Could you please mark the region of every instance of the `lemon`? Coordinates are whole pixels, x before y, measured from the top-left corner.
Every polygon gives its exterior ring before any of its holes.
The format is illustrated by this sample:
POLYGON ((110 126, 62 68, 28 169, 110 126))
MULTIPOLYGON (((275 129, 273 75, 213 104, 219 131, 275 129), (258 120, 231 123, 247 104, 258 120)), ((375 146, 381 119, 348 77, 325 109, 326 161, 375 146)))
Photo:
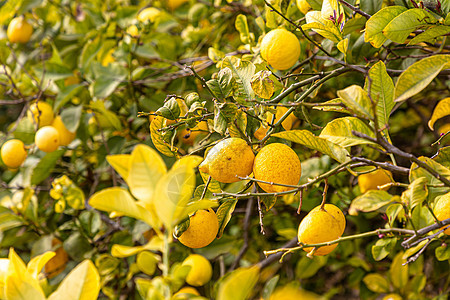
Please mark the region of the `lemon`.
MULTIPOLYGON (((358 176, 358 184, 360 188, 361 193, 364 193, 370 190, 377 190, 379 185, 380 186, 381 186, 388 183, 393 182, 392 175, 390 171, 382 169, 378 169, 373 172, 364 174, 358 176)), ((390 186, 384 188, 381 190, 388 190, 390 186)))
POLYGON ((297 0, 297 6, 300 11, 304 14, 306 15, 306 13, 312 9, 307 0, 297 0))
POLYGON ((139 33, 138 27, 136 25, 132 25, 127 28, 126 33, 130 35, 131 37, 136 38, 138 37, 139 33))
POLYGON ((54 117, 54 115, 52 107, 49 103, 41 101, 39 101, 30 105, 30 107, 28 113, 28 118, 38 125, 39 128, 45 126, 51 125, 53 121, 54 117))
MULTIPOLYGON (((253 171, 255 178, 261 180, 269 182, 290 185, 297 185, 301 176, 301 164, 297 154, 287 145, 279 143, 272 143, 262 148, 255 158, 253 167, 253 171)), ((273 193, 286 191, 294 189, 292 187, 288 187, 258 182, 258 185, 265 191, 269 193, 273 193)))
POLYGON ((243 140, 239 138, 228 138, 215 145, 208 153, 204 161, 199 165, 199 170, 210 175, 214 179, 220 182, 227 183, 236 182, 240 180, 238 177, 244 177, 250 175, 252 171, 253 164, 255 157, 251 147, 243 140))
POLYGON ((191 268, 186 278, 186 282, 190 285, 195 286, 202 286, 208 282, 209 282, 212 276, 212 267, 209 261, 204 257, 200 255, 196 254, 191 254, 183 261, 182 266, 190 266, 191 268))
MULTIPOLYGON (((304 217, 299 226, 298 231, 298 241, 304 244, 314 244, 327 242, 335 240, 339 238, 345 228, 345 219, 335 217, 333 213, 325 210, 321 210, 320 207, 312 210, 304 217)), ((313 255, 327 255, 337 247, 337 243, 332 245, 324 246, 317 248, 313 255)), ((310 252, 313 248, 309 247, 302 249, 305 251, 310 252)))
POLYGON ((187 0, 168 0, 167 4, 169 8, 169 9, 174 10, 176 9, 183 4, 189 1, 187 0))
POLYGON ((190 295, 193 295, 200 296, 200 294, 195 288, 191 287, 182 287, 178 292, 173 295, 173 299, 180 300, 188 299, 189 294, 190 295))
POLYGON ((60 141, 59 133, 57 129, 52 126, 44 126, 37 131, 35 137, 35 143, 36 145, 41 151, 49 153, 54 151, 59 147, 60 141))
MULTIPOLYGON (((450 193, 446 193, 448 194, 443 195, 435 205, 434 209, 434 213, 438 220, 442 221, 446 219, 450 218, 450 193)), ((447 228, 444 232, 445 234, 450 235, 450 228, 447 228)), ((442 228, 449 226, 447 225, 442 228)))
POLYGON ((217 215, 215 213, 212 209, 207 210, 201 210, 197 211, 194 215, 190 217, 190 224, 188 228, 178 239, 182 244, 188 247, 193 248, 201 248, 206 246, 210 244, 216 237, 218 232, 219 226, 217 215))
MULTIPOLYGON (((342 211, 336 206, 332 204, 325 204, 324 206, 324 210, 331 214, 339 224, 340 232, 339 236, 341 236, 344 232, 346 224, 346 220, 344 215, 342 211)), ((320 206, 316 206, 313 210, 310 211, 315 211, 320 209, 320 206)))
POLYGON ((17 17, 11 20, 11 21, 8 26, 7 30, 7 34, 8 40, 12 43, 27 43, 30 39, 33 32, 33 27, 27 22, 23 16, 19 17, 17 17))
POLYGON ((305 300, 316 300, 321 299, 317 295, 311 292, 300 289, 290 285, 286 285, 286 286, 278 288, 273 292, 270 298, 270 300, 296 300, 300 299, 305 300))
POLYGON ((161 13, 159 9, 152 7, 148 7, 139 12, 137 19, 141 22, 148 22, 148 21, 153 23, 161 13))
POLYGON ((196 126, 191 129, 187 129, 185 128, 180 131, 179 132, 179 139, 181 139, 182 143, 192 146, 194 144, 198 137, 204 136, 205 134, 210 132, 209 131, 208 126, 206 121, 201 121, 203 122, 199 122, 196 126))
POLYGON ((389 294, 385 296, 384 296, 382 300, 401 300, 403 299, 400 295, 392 293, 390 294, 389 294))
POLYGON ((24 144, 21 140, 15 139, 11 139, 3 144, 0 151, 2 160, 5 165, 10 168, 14 169, 19 167, 25 160, 27 156, 27 152, 26 152, 24 144))
POLYGON ((65 126, 60 116, 57 116, 54 120, 52 124, 53 127, 58 131, 60 140, 60 145, 62 146, 66 146, 70 144, 74 139, 76 137, 76 133, 69 131, 65 126))
MULTIPOLYGON (((275 118, 273 122, 272 121, 274 114, 270 112, 267 113, 266 122, 269 124, 274 124, 288 111, 288 107, 278 106, 276 110, 275 118)), ((298 119, 291 113, 281 124, 284 129, 287 130, 291 130, 295 121, 298 119)), ((270 127, 264 127, 262 126, 258 128, 258 129, 254 134, 255 137, 260 140, 263 139, 267 132, 269 128, 270 127)))
POLYGON ((46 263, 45 268, 45 273, 47 273, 47 278, 52 278, 56 276, 62 272, 64 270, 69 259, 67 252, 64 249, 61 241, 55 238, 52 241, 52 247, 57 249, 55 250, 55 256, 46 263))
POLYGON ((285 29, 280 28, 272 30, 265 35, 261 43, 260 53, 263 58, 274 68, 280 70, 285 70, 290 68, 298 61, 300 54, 300 44, 297 38, 294 34, 290 32, 285 29))

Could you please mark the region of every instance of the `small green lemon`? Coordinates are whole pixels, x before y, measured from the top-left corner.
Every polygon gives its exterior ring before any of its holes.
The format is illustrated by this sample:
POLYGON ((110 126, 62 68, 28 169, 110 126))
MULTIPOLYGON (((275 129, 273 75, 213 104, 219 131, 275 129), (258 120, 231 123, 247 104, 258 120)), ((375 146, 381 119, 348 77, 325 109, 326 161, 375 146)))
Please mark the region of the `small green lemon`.
POLYGON ((255 157, 251 147, 243 140, 239 138, 228 138, 215 145, 208 153, 204 161, 200 164, 199 169, 200 171, 208 174, 214 179, 220 182, 227 183, 236 182, 240 180, 238 177, 244 177, 250 175, 252 171, 253 164, 255 157))
MULTIPOLYGON (((448 194, 443 195, 435 205, 433 211, 438 220, 442 221, 447 219, 450 218, 450 193, 446 193, 448 194)), ((445 234, 450 235, 450 227, 444 231, 445 234)), ((442 228, 449 226, 447 225, 442 228)))
POLYGON ((300 54, 300 44, 297 38, 294 34, 290 32, 285 29, 280 28, 272 30, 265 35, 261 43, 260 52, 262 57, 267 61, 269 65, 278 70, 285 70, 291 68, 298 61, 300 54))
POLYGON ((4 164, 8 167, 13 169, 17 168, 22 165, 25 160, 27 156, 27 152, 26 152, 24 144, 21 140, 15 139, 11 139, 3 144, 0 151, 2 160, 4 164))
POLYGON ((186 282, 190 285, 195 286, 202 286, 208 282, 209 282, 212 276, 212 267, 209 261, 204 257, 200 255, 196 254, 191 254, 186 258, 182 264, 184 266, 190 266, 191 268, 186 278, 186 282))
MULTIPOLYGON (((276 183, 290 185, 297 185, 301 176, 301 164, 297 154, 287 145, 279 143, 272 143, 262 148, 255 158, 253 167, 253 171, 255 178, 261 180, 272 183, 276 183)), ((291 190, 294 188, 266 183, 262 183, 258 182, 258 185, 265 191, 269 193, 281 192, 291 190)))
POLYGON ((177 239, 184 245, 191 248, 201 248, 206 246, 210 244, 216 237, 218 232, 219 226, 217 215, 215 213, 212 209, 207 210, 201 210, 197 211, 194 215, 190 217, 190 223, 188 229, 182 233, 182 235, 177 239))
POLYGON ((52 126, 44 126, 37 131, 35 137, 35 143, 36 145, 41 151, 49 153, 54 151, 59 147, 60 143, 60 139, 58 130, 52 126))
POLYGON ((64 124, 60 116, 57 116, 54 120, 52 124, 53 127, 58 131, 60 139, 60 145, 62 146, 66 146, 70 144, 74 139, 76 137, 76 133, 69 131, 64 124))
POLYGON ((33 122, 37 124, 39 128, 50 125, 52 124, 54 117, 54 115, 52 107, 49 103, 41 101, 39 101, 30 105, 30 107, 28 113, 28 118, 33 122))
MULTIPOLYGON (((381 186, 391 182, 393 182, 392 174, 390 171, 382 169, 378 169, 373 172, 368 173, 364 174, 358 176, 358 184, 360 188, 361 193, 364 193, 370 190, 377 190, 379 185, 380 186, 381 186)), ((381 190, 388 190, 389 188, 390 187, 386 187, 381 190)))
POLYGON ((12 43, 27 43, 30 39, 32 35, 33 31, 33 27, 27 22, 23 16, 22 16, 12 19, 8 26, 7 30, 7 34, 8 40, 12 43))

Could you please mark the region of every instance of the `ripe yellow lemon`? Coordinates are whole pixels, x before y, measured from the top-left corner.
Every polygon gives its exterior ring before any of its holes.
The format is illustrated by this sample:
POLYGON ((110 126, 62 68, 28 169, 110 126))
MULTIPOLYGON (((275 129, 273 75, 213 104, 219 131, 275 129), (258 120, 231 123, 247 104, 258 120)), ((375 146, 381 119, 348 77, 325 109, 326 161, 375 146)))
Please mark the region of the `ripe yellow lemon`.
MULTIPOLYGON (((292 112, 281 124, 284 129, 287 130, 291 130, 295 121, 297 120, 297 119, 292 112)), ((288 107, 278 106, 276 109, 275 120, 274 118, 273 124, 274 124, 288 111, 288 107)), ((263 139, 267 132, 269 128, 270 127, 266 127, 260 126, 256 132, 255 130, 254 136, 259 140, 263 139)), ((272 125, 272 121, 274 114, 270 112, 267 113, 266 122, 272 125)))
POLYGON ((186 282, 190 285, 195 286, 202 286, 208 282, 209 282, 212 276, 212 267, 209 261, 204 257, 200 255, 196 254, 191 254, 186 258, 182 264, 184 266, 190 266, 191 268, 186 278, 186 282))
MULTIPOLYGON (((299 226, 298 231, 298 241, 304 244, 314 244, 327 242, 335 240, 340 237, 344 227, 345 231, 345 223, 342 224, 342 218, 337 218, 330 212, 324 210, 318 209, 313 209, 304 217, 299 226)), ((319 247, 314 253, 314 255, 327 255, 337 247, 336 243, 331 245, 319 247)), ((309 247, 302 249, 305 251, 310 252, 313 248, 309 247)))
MULTIPOLYGON (((301 176, 301 164, 297 154, 287 145, 279 143, 272 143, 262 148, 255 158, 253 167, 253 171, 255 178, 261 180, 269 182, 290 185, 297 185, 301 176)), ((272 193, 286 191, 294 189, 292 187, 288 187, 257 182, 258 184, 265 192, 272 193)))
POLYGON ((210 244, 216 237, 218 232, 219 226, 218 219, 216 213, 211 209, 206 210, 201 210, 197 211, 194 215, 190 217, 190 224, 188 228, 178 239, 182 244, 190 248, 201 248, 206 246, 210 244))
POLYGON ((191 287, 182 287, 178 292, 173 295, 173 299, 176 300, 181 300, 188 299, 188 296, 191 295, 191 296, 193 295, 200 296, 200 294, 195 288, 191 287))
POLYGON ((38 124, 39 129, 41 127, 47 126, 52 124, 54 117, 54 115, 52 107, 49 103, 41 101, 39 101, 30 105, 29 111, 27 113, 31 121, 37 124, 38 124))
POLYGON ((306 15, 306 13, 312 9, 307 0, 297 0, 297 6, 298 8, 302 13, 306 15))
POLYGON ((208 126, 206 121, 201 121, 203 122, 199 122, 196 126, 191 129, 187 129, 185 128, 180 131, 178 136, 180 140, 181 139, 182 143, 192 146, 194 144, 198 137, 204 136, 205 134, 209 133, 209 131, 208 126))
POLYGON ((152 7, 148 7, 139 12, 137 19, 141 22, 155 22, 155 21, 160 14, 161 13, 159 9, 152 7))
POLYGON ((300 289, 290 285, 286 285, 286 286, 278 288, 273 292, 270 298, 270 300, 297 300, 301 299, 302 300, 317 300, 321 298, 317 295, 311 292, 304 290, 300 289))
MULTIPOLYGON (((435 205, 434 209, 434 213, 438 220, 442 221, 446 219, 450 218, 450 193, 446 193, 448 194, 443 195, 435 205)), ((445 234, 450 235, 450 228, 447 228, 444 232, 445 234)), ((449 226, 447 225, 442 228, 449 226)))
POLYGON ((255 157, 251 147, 243 140, 239 138, 228 138, 215 145, 208 153, 204 161, 199 165, 199 170, 210 175, 214 179, 220 182, 227 183, 236 182, 240 180, 238 177, 244 177, 249 175, 252 171, 253 164, 255 157))
MULTIPOLYGON (((328 204, 328 203, 324 205, 324 210, 332 215, 338 223, 339 224, 340 232, 339 236, 341 236, 344 232, 346 225, 346 220, 344 215, 342 211, 336 206, 332 204, 328 204)), ((320 206, 316 206, 313 210, 310 211, 316 211, 320 209, 320 206)))
POLYGON ((174 10, 181 6, 183 4, 189 1, 187 0, 168 0, 167 3, 167 4, 169 8, 169 9, 174 10))
POLYGON ((58 131, 60 140, 60 145, 62 146, 66 146, 70 144, 75 138, 76 137, 76 133, 69 131, 65 126, 60 116, 57 116, 54 120, 52 124, 53 127, 58 131))
POLYGON ((57 129, 52 126, 44 126, 37 131, 35 137, 35 143, 36 145, 41 151, 49 153, 54 151, 59 147, 60 143, 60 139, 59 134, 57 129))
POLYGON ((25 149, 24 144, 21 140, 15 139, 11 139, 3 144, 0 151, 2 160, 4 164, 8 167, 13 169, 17 168, 22 165, 25 160, 27 156, 27 153, 25 149))
POLYGON ((261 49, 260 47, 261 56, 274 68, 280 70, 285 70, 290 68, 298 61, 300 54, 300 44, 296 36, 292 33, 284 29, 279 28, 272 30, 265 35, 261 43, 261 49))
POLYGON ((8 26, 7 30, 7 34, 8 40, 12 43, 27 43, 30 39, 33 32, 33 27, 27 22, 23 16, 19 17, 17 17, 11 20, 11 21, 8 26))
MULTIPOLYGON (((390 171, 382 169, 378 169, 373 172, 364 174, 358 176, 358 184, 360 188, 361 193, 364 193, 370 190, 377 190, 379 185, 380 186, 381 186, 388 183, 393 182, 392 174, 390 171)), ((386 187, 381 190, 388 190, 389 188, 390 187, 386 187)))

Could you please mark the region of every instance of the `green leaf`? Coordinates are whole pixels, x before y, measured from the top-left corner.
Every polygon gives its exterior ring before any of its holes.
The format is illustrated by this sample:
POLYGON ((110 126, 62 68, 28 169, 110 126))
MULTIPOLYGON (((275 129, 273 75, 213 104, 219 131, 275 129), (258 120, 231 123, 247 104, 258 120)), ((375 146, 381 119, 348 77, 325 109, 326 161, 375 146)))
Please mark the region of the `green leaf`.
POLYGON ((346 38, 342 40, 341 39, 337 45, 338 50, 345 55, 347 54, 349 40, 350 39, 346 38))
POLYGON ((233 199, 229 199, 227 200, 221 204, 217 210, 216 214, 218 218, 219 224, 219 230, 216 238, 220 238, 223 234, 223 232, 226 226, 230 220, 235 208, 238 201, 239 200, 233 199))
POLYGON ((96 300, 100 291, 100 276, 94 264, 89 260, 85 260, 75 267, 63 280, 56 291, 49 296, 48 300, 68 299, 66 300, 96 300))
POLYGON ((232 72, 233 78, 235 79, 237 87, 236 101, 243 105, 248 104, 248 101, 253 100, 255 96, 252 88, 250 82, 252 77, 255 72, 256 66, 251 62, 238 59, 234 63, 230 57, 225 57, 222 63, 222 67, 228 67, 232 72))
POLYGON ((84 46, 80 57, 79 58, 79 65, 80 69, 82 69, 84 73, 88 72, 91 62, 94 60, 102 45, 103 40, 102 42, 99 38, 97 38, 84 44, 84 46))
POLYGON ((417 205, 412 211, 411 218, 413 225, 414 223, 415 228, 422 228, 433 224, 435 221, 429 209, 424 205, 417 205))
POLYGON ((365 139, 356 136, 352 133, 353 131, 365 134, 371 137, 375 137, 373 131, 363 122, 359 119, 355 117, 345 117, 343 118, 339 118, 332 121, 327 124, 320 134, 319 137, 327 140, 342 147, 347 147, 364 144, 374 144, 374 143, 365 139))
POLYGON ((93 85, 93 96, 102 99, 107 97, 111 95, 115 91, 119 84, 120 84, 124 81, 128 74, 128 70, 120 65, 115 63, 112 63, 105 67, 100 65, 96 65, 94 69, 95 77, 95 81, 93 85))
POLYGON ((42 78, 43 75, 45 80, 58 80, 73 76, 73 74, 71 70, 67 67, 59 64, 46 62, 45 65, 41 66, 37 66, 33 68, 33 69, 36 74, 37 78, 42 78))
POLYGON ((393 41, 401 44, 405 42, 405 41, 412 32, 420 28, 428 27, 430 23, 436 23, 437 21, 433 14, 423 9, 419 8, 413 8, 406 11, 395 17, 383 30, 383 34, 389 39, 393 41))
POLYGON ((365 17, 359 16, 356 15, 345 23, 342 31, 342 35, 345 36, 354 32, 357 31, 361 30, 365 25, 367 21, 367 20, 365 17))
POLYGON ((342 34, 336 26, 332 21, 323 17, 321 12, 317 11, 311 11, 306 14, 306 24, 301 26, 303 30, 311 29, 319 34, 325 38, 330 40, 333 42, 337 43, 343 39, 342 34))
POLYGON ((270 99, 272 96, 274 92, 274 84, 272 80, 270 79, 271 73, 271 72, 266 70, 263 70, 256 73, 252 76, 251 83, 252 88, 256 95, 261 98, 266 99, 270 99))
POLYGON ((174 146, 170 143, 164 140, 163 131, 158 130, 165 127, 165 118, 164 118, 160 116, 156 116, 152 121, 150 125, 150 129, 151 137, 153 144, 159 152, 169 157, 173 157, 174 156, 178 157, 177 150, 178 152, 178 148, 174 146))
POLYGON ((277 198, 277 196, 275 195, 269 195, 265 196, 262 196, 260 197, 266 209, 266 211, 268 211, 275 205, 277 198))
POLYGON ((443 99, 439 101, 435 108, 434 107, 433 113, 428 123, 429 128, 434 131, 434 125, 437 120, 449 115, 450 115, 450 97, 443 99))
POLYGON ((372 254, 373 257, 375 261, 379 261, 385 258, 394 248, 397 242, 397 238, 393 237, 394 238, 384 238, 380 239, 373 245, 371 250, 372 254))
POLYGON ((142 246, 138 246, 132 247, 123 245, 115 244, 112 247, 111 251, 111 255, 115 257, 122 258, 132 256, 146 250, 155 251, 160 251, 160 253, 163 249, 163 240, 157 236, 154 236, 148 243, 142 246))
POLYGON ((23 0, 9 0, 5 2, 4 2, 2 7, 0 9, 0 24, 4 24, 6 20, 7 20, 13 17, 16 12, 16 11, 22 4, 23 0))
POLYGON ((147 203, 151 203, 158 182, 167 172, 166 165, 158 153, 147 145, 139 144, 133 150, 129 159, 129 173, 127 179, 131 194, 136 198, 147 203))
POLYGON ((427 87, 431 82, 441 71, 450 67, 450 55, 435 55, 423 59, 413 64, 404 71, 399 77, 396 84, 394 92, 394 97, 396 102, 403 101, 415 95, 427 87))
POLYGON ((366 28, 364 38, 365 42, 370 42, 371 45, 376 48, 380 48, 387 40, 387 37, 383 33, 384 28, 396 17, 407 10, 407 8, 400 6, 389 6, 380 10, 368 20, 366 24, 366 28))
POLYGON ((322 111, 331 111, 349 114, 354 114, 348 110, 345 106, 341 98, 338 98, 327 101, 323 102, 317 105, 313 106, 313 110, 314 109, 322 111))
POLYGON ((79 106, 75 106, 67 108, 62 111, 60 115, 65 127, 66 127, 68 131, 72 132, 76 132, 80 122, 83 107, 84 106, 80 105, 79 106))
POLYGON ((373 15, 375 14, 381 9, 382 5, 383 2, 379 0, 365 0, 360 2, 360 9, 365 12, 371 15, 373 15))
POLYGON ((399 252, 395 257, 392 262, 390 268, 389 273, 391 281, 394 286, 395 287, 399 289, 405 287, 408 281, 408 264, 403 265, 406 261, 406 259, 402 258, 403 254, 403 252, 399 252))
POLYGON ((75 97, 79 92, 85 88, 83 84, 74 84, 76 85, 71 85, 63 87, 59 92, 56 97, 56 99, 54 105, 55 110, 58 110, 75 97))
POLYGON ((47 178, 48 178, 53 171, 54 167, 55 167, 57 162, 65 152, 66 150, 64 149, 60 149, 62 150, 57 150, 53 152, 47 153, 39 162, 34 168, 32 172, 30 184, 32 185, 36 185, 40 183, 47 178))
POLYGON ((116 114, 106 108, 103 101, 94 101, 90 103, 90 107, 94 112, 96 114, 96 118, 99 122, 101 124, 105 124, 101 126, 112 126, 117 130, 122 130, 121 122, 120 121, 116 114))
POLYGON ((411 209, 425 201, 428 195, 428 190, 427 185, 428 181, 426 177, 421 177, 416 179, 409 185, 407 190, 402 193, 401 198, 403 203, 407 204, 410 210, 411 209))
POLYGON ((224 103, 219 105, 215 105, 214 129, 217 132, 223 135, 227 129, 227 125, 232 122, 236 119, 236 114, 238 110, 237 106, 233 103, 224 103))
MULTIPOLYGON (((413 163, 410 168, 409 181, 412 182, 417 179, 421 177, 426 177, 428 181, 428 184, 433 185, 442 184, 442 182, 436 178, 424 169, 419 167, 416 163, 413 163)), ((441 164, 430 158, 421 156, 418 159, 428 165, 434 170, 441 175, 450 180, 450 170, 441 164)))
MULTIPOLYGON (((212 178, 211 178, 210 182, 208 186, 208 191, 209 191, 213 193, 220 193, 222 192, 221 183, 216 180, 212 178)), ((209 176, 208 174, 201 172, 200 173, 200 174, 204 183, 206 184, 208 180, 209 176)))
POLYGON ((93 250, 91 245, 85 236, 79 232, 75 231, 63 242, 63 247, 64 249, 70 257, 74 260, 82 260, 89 252, 93 250))
POLYGON ((247 21, 247 17, 245 15, 239 14, 236 18, 235 22, 235 26, 238 31, 240 34, 240 38, 242 43, 245 44, 250 44, 252 41, 249 30, 247 21))
POLYGON ((372 291, 376 293, 385 293, 389 292, 389 282, 384 277, 379 274, 367 274, 363 279, 363 281, 368 288, 372 291))
POLYGON ((373 116, 372 108, 371 107, 371 102, 366 91, 361 87, 357 85, 353 85, 343 90, 338 91, 337 94, 349 111, 353 112, 352 113, 367 119, 371 119, 373 116))
POLYGON ((441 261, 445 261, 450 259, 450 248, 449 246, 445 244, 440 246, 435 249, 435 255, 437 260, 441 261))
POLYGON ((315 275, 319 270, 327 264, 328 258, 327 256, 313 256, 313 258, 309 258, 305 256, 302 256, 298 262, 296 266, 295 272, 296 276, 300 279, 305 279, 310 278, 315 275))
POLYGON ((306 130, 292 130, 290 131, 285 131, 273 134, 270 136, 281 138, 303 145, 307 147, 328 155, 339 162, 342 163, 348 160, 349 153, 345 149, 338 145, 328 141, 325 139, 315 136, 310 132, 306 130))
POLYGON ((273 292, 279 280, 280 276, 281 275, 276 275, 266 282, 263 288, 262 293, 262 299, 265 300, 269 300, 270 298, 270 296, 273 292))
POLYGON ((381 190, 369 190, 369 191, 355 198, 351 203, 350 210, 355 211, 369 212, 378 210, 380 208, 392 202, 392 195, 391 195, 385 191, 381 190))
POLYGON ((415 45, 424 42, 430 42, 434 39, 438 37, 446 35, 450 33, 450 26, 442 25, 437 25, 439 26, 432 27, 428 29, 424 32, 414 37, 408 44, 409 45, 415 45))
POLYGON ((9 209, 3 206, 0 206, 0 231, 3 232, 7 231, 7 230, 21 226, 23 223, 22 219, 16 215, 9 209))
POLYGON ((210 80, 206 82, 207 85, 215 95, 218 99, 224 99, 229 96, 231 92, 233 87, 234 79, 230 68, 227 67, 220 70, 217 76, 217 78, 213 79, 210 80))
POLYGON ((219 287, 218 286, 217 300, 244 300, 248 299, 252 293, 253 288, 258 280, 260 268, 257 266, 246 268, 239 268, 229 273, 225 279, 221 281, 219 287))
POLYGON ((402 204, 398 203, 394 203, 394 204, 389 205, 386 210, 386 214, 388 217, 389 224, 392 228, 394 222, 398 215, 402 212, 404 213, 404 209, 402 204))

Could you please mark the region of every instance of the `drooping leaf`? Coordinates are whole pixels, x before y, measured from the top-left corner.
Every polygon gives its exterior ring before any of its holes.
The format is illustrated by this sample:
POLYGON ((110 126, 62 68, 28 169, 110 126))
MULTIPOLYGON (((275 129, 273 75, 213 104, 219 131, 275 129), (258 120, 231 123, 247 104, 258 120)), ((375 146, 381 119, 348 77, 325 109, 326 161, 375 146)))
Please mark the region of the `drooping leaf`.
POLYGON ((9 19, 13 17, 16 12, 16 11, 22 4, 23 0, 9 0, 11 1, 6 1, 0 9, 0 24, 4 25, 4 22, 9 19))
POLYGON ((220 282, 219 288, 218 286, 217 300, 244 300, 249 299, 253 288, 258 281, 260 268, 257 266, 246 268, 239 268, 228 274, 226 278, 220 282))
POLYGON ((370 42, 371 45, 376 48, 380 48, 388 39, 383 33, 384 28, 391 22, 394 18, 407 10, 407 8, 400 6, 389 6, 380 10, 369 19, 366 24, 366 28, 364 38, 365 42, 370 42))
POLYGON ((3 202, 3 206, 0 206, 0 231, 4 232, 10 229, 18 227, 22 225, 23 225, 23 220, 9 209, 5 207, 5 202, 3 202))
POLYGON ((60 115, 65 127, 66 127, 68 131, 72 132, 76 132, 80 122, 82 111, 83 105, 78 105, 80 106, 75 106, 63 109, 60 115))
POLYGON ((450 68, 450 55, 435 55, 423 59, 413 64, 404 71, 399 77, 395 87, 394 94, 395 101, 398 102, 403 101, 415 95, 427 87, 431 82, 441 71, 450 68))
POLYGON ((437 260, 441 261, 445 261, 450 259, 450 246, 446 245, 441 245, 435 249, 435 256, 437 260))
POLYGON ((38 278, 38 276, 41 271, 47 262, 52 259, 55 255, 56 253, 52 251, 48 251, 31 259, 29 263, 27 265, 27 272, 29 272, 34 278, 38 278))
POLYGON ((429 128, 433 130, 434 130, 434 125, 437 120, 446 116, 450 115, 450 97, 443 99, 439 101, 435 108, 434 107, 433 113, 428 123, 429 128))
POLYGON ((115 244, 112 247, 111 251, 111 255, 115 257, 122 258, 132 256, 146 250, 153 251, 162 251, 163 249, 163 240, 157 236, 154 236, 148 243, 142 246, 136 246, 132 247, 123 245, 115 244))
POLYGON ((352 113, 365 118, 369 119, 373 117, 373 112, 371 106, 371 102, 368 96, 366 91, 361 87, 357 85, 353 85, 337 92, 337 94, 342 101, 346 106, 352 113))
POLYGON ((289 131, 285 131, 273 134, 272 136, 281 138, 303 145, 307 147, 328 155, 339 162, 344 162, 349 159, 347 150, 338 145, 328 141, 322 138, 314 136, 312 133, 306 130, 293 130, 289 131))
POLYGON ((415 45, 424 42, 430 42, 434 39, 438 37, 446 35, 450 33, 450 26, 446 25, 439 25, 434 27, 433 27, 426 30, 413 38, 408 44, 409 45, 415 45))
POLYGON ((252 41, 251 34, 250 34, 246 15, 240 14, 236 17, 235 24, 235 26, 236 28, 240 34, 240 38, 243 44, 250 44, 252 41))
POLYGON ((233 199, 229 199, 221 204, 217 210, 216 214, 219 222, 219 230, 217 235, 217 239, 221 237, 226 226, 230 220, 233 212, 238 201, 239 200, 233 199))
POLYGON ((403 203, 404 203, 410 208, 408 209, 412 209, 416 206, 422 204, 423 201, 425 201, 428 195, 428 190, 427 185, 428 181, 426 177, 420 177, 411 182, 407 190, 403 192, 401 198, 403 203))
POLYGON ((375 137, 373 131, 363 122, 359 119, 354 117, 346 117, 342 118, 339 118, 332 121, 327 124, 318 137, 325 139, 342 147, 348 147, 356 145, 367 144, 373 144, 373 142, 367 140, 356 136, 352 133, 353 131, 357 132, 362 133, 371 137, 375 137))
POLYGON ((230 68, 226 67, 227 68, 222 68, 219 72, 216 78, 211 79, 208 81, 206 83, 209 88, 215 95, 218 99, 224 99, 229 96, 231 92, 233 87, 234 79, 230 68))
POLYGON ((403 212, 404 214, 404 209, 402 204, 398 203, 394 203, 394 204, 389 205, 386 210, 386 214, 388 218, 389 224, 392 228, 394 222, 399 214, 403 212))
POLYGON ((309 258, 305 256, 302 256, 302 257, 297 264, 295 271, 299 279, 303 279, 310 278, 317 274, 318 271, 327 264, 328 258, 327 256, 314 256, 313 258, 309 258))
POLYGON ((94 111, 96 120, 98 121, 99 125, 104 126, 109 126, 113 127, 117 130, 121 130, 122 126, 120 121, 116 114, 106 108, 103 101, 94 101, 90 103, 90 108, 94 111))
POLYGON ((391 195, 385 191, 381 190, 369 190, 369 191, 355 198, 351 203, 350 210, 356 211, 369 212, 374 211, 392 202, 392 195, 391 195))
POLYGON ((96 300, 100 291, 100 276, 94 264, 89 260, 85 260, 74 268, 64 279, 59 286, 56 291, 51 294, 48 300, 57 300, 61 299, 74 300, 96 300))
POLYGON ((178 157, 177 151, 178 151, 177 147, 173 146, 170 141, 167 141, 164 136, 165 132, 159 130, 165 127, 165 118, 161 116, 156 116, 152 121, 150 125, 150 129, 151 137, 153 143, 157 150, 163 154, 169 157, 173 157, 174 156, 178 157))

